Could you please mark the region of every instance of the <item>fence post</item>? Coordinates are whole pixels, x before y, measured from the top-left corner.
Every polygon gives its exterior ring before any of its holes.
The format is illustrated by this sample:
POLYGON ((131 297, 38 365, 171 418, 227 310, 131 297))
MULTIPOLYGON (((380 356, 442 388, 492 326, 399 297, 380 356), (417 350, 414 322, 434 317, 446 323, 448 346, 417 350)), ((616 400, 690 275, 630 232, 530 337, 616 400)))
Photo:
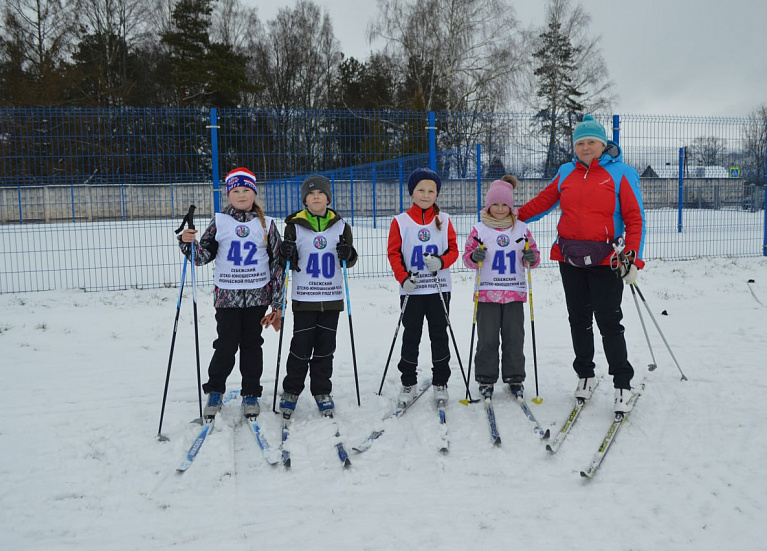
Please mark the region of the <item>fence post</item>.
POLYGON ((23 208, 22 196, 21 191, 21 186, 17 185, 18 202, 19 212, 19 223, 22 224, 24 223, 23 208))
POLYGON ((218 131, 219 127, 217 121, 217 112, 216 108, 210 108, 210 124, 208 127, 211 131, 210 135, 211 145, 211 162, 212 176, 214 213, 220 212, 221 208, 221 194, 219 176, 218 143, 218 131))
POLYGON ((351 225, 354 226, 354 206, 355 208, 354 199, 354 167, 350 167, 350 191, 351 213, 351 225))
POLYGON ((72 212, 72 222, 74 223, 76 220, 75 193, 74 195, 74 184, 70 182, 70 197, 72 212))
POLYGON ((376 217, 377 213, 376 192, 376 173, 375 164, 373 164, 372 169, 372 208, 373 224, 373 228, 376 229, 377 227, 376 217))
POLYGON ((683 225, 682 222, 683 205, 684 193, 684 177, 683 173, 684 161, 684 148, 679 148, 679 161, 678 165, 679 169, 678 182, 678 233, 681 233, 683 225))
MULTIPOLYGON (((765 190, 763 203, 764 211, 764 226, 763 249, 763 256, 767 256, 767 139, 765 141, 765 161, 764 190, 765 190)), ((767 137, 767 120, 765 123, 765 136, 767 137)), ((755 191, 756 193, 756 186, 755 191)))
POLYGON ((477 221, 481 220, 480 212, 482 204, 482 192, 481 163, 481 144, 478 143, 476 146, 476 180, 477 190, 476 194, 477 202, 477 221))
POLYGON ((399 213, 402 213, 404 211, 403 198, 403 183, 404 179, 403 166, 403 162, 400 158, 398 162, 399 174, 399 213))
POLYGON ((613 129, 612 141, 619 145, 620 145, 620 115, 613 115, 612 122, 613 120, 613 126, 612 131, 613 129))
POLYGON ((430 111, 428 114, 428 124, 427 128, 428 132, 429 150, 429 168, 435 172, 437 172, 436 138, 436 121, 434 112, 430 111))

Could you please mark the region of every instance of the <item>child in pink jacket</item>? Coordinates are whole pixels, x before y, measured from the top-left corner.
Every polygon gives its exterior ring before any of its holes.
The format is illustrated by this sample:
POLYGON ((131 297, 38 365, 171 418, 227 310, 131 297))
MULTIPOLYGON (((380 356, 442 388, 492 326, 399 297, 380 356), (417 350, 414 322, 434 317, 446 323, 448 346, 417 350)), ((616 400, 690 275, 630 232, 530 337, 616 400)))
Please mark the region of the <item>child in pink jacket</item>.
POLYGON ((513 198, 513 192, 517 182, 513 176, 504 176, 504 180, 494 180, 486 193, 485 207, 480 214, 481 221, 474 225, 466 243, 462 261, 469 268, 479 270, 478 298, 476 318, 478 339, 475 360, 475 379, 483 396, 490 397, 500 372, 503 382, 508 384, 514 397, 522 399, 525 376, 524 335, 524 311, 523 304, 527 299, 527 291, 524 261, 533 269, 539 265, 540 255, 535 242, 526 224, 517 219, 513 198))

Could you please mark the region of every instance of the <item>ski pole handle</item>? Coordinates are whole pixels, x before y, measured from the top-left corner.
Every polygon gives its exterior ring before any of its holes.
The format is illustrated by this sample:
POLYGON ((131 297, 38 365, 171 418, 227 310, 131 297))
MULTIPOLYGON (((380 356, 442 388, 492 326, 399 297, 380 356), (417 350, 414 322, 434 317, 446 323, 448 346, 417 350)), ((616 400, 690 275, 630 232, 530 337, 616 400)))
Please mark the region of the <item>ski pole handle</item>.
POLYGON ((174 230, 177 235, 183 231, 185 226, 188 226, 188 228, 194 230, 194 213, 197 207, 193 204, 190 204, 188 211, 185 215, 181 222, 181 224, 178 229, 174 230))

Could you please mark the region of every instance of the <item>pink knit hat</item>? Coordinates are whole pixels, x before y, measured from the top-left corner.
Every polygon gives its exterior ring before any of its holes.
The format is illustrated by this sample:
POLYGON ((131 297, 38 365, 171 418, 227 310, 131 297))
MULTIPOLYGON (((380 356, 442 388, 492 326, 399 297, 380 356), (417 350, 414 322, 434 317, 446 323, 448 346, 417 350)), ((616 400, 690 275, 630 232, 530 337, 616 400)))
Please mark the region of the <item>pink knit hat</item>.
POLYGON ((485 199, 485 208, 488 209, 495 203, 506 204, 510 209, 514 209, 513 193, 514 189, 511 184, 502 180, 494 180, 491 184, 487 192, 485 199))

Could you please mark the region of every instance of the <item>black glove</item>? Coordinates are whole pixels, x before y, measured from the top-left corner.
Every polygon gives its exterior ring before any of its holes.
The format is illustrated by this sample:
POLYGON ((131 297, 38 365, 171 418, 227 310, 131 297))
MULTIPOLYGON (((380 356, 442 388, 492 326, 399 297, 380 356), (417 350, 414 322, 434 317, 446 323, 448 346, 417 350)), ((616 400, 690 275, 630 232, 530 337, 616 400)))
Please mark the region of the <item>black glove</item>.
POLYGON ((295 240, 284 240, 280 246, 279 252, 280 256, 283 261, 283 264, 289 261, 293 266, 296 271, 300 271, 300 268, 298 268, 298 259, 297 246, 295 240))
POLYGON ((537 258, 536 254, 535 253, 532 249, 525 249, 523 255, 523 260, 529 264, 532 264, 536 262, 537 258))
POLYGON ((486 257, 487 253, 485 248, 480 247, 476 247, 472 252, 470 256, 471 260, 477 264, 484 261, 486 257))
POLYGON ((353 256, 353 250, 352 246, 344 242, 339 242, 336 248, 337 254, 340 261, 349 261, 353 256))

